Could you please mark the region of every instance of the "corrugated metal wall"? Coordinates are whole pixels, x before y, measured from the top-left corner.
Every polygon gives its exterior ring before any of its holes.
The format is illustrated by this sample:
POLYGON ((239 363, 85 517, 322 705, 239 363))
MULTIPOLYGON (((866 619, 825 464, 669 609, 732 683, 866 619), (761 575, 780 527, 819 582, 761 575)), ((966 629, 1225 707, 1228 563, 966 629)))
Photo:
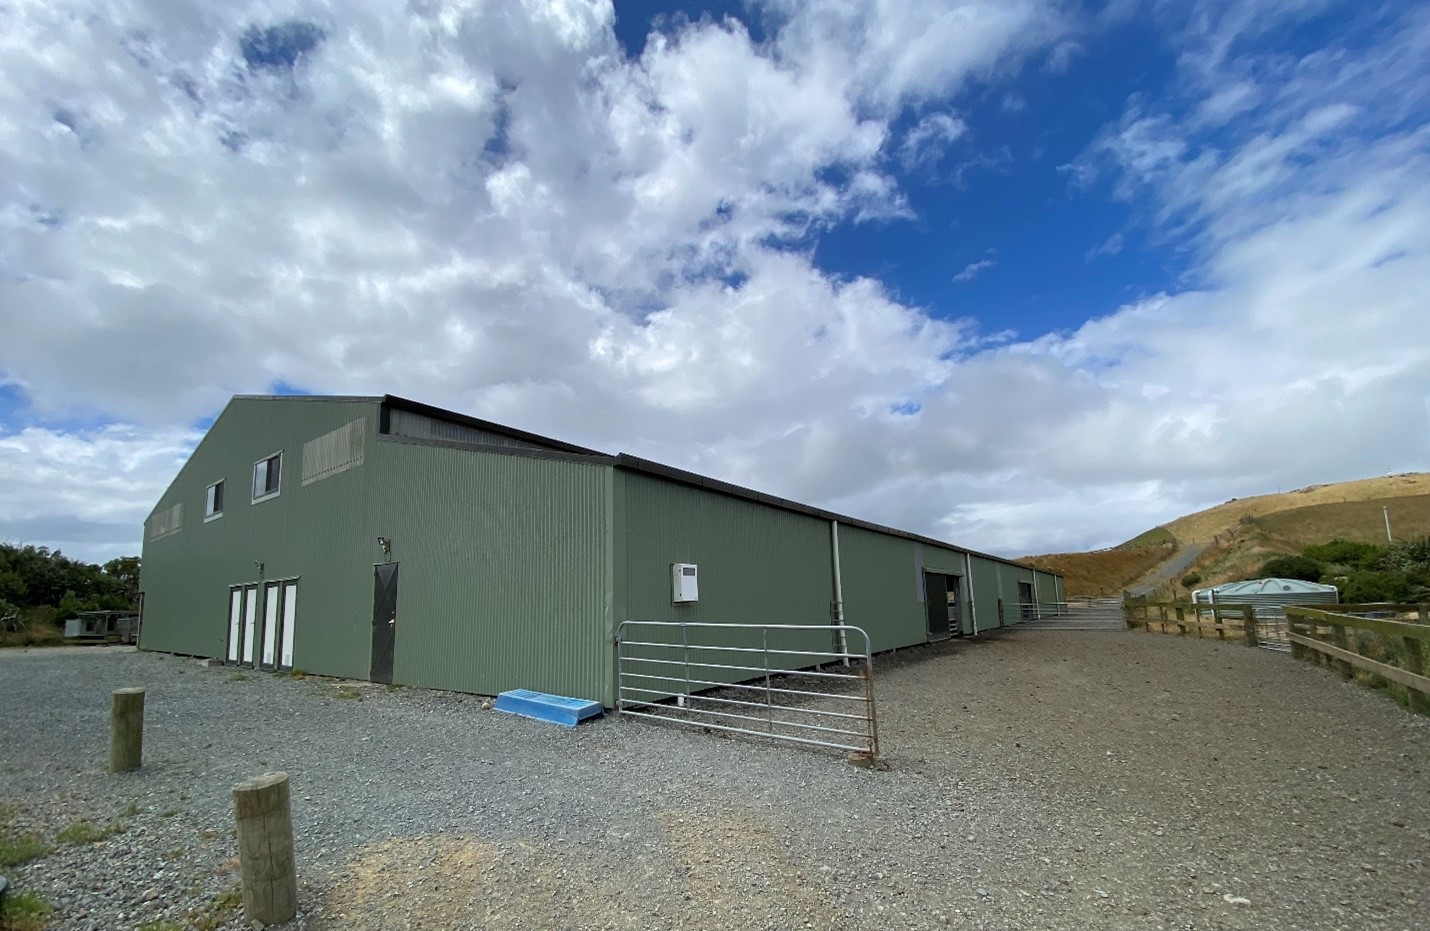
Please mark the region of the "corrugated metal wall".
POLYGON ((995 629, 1007 623, 1010 618, 1005 608, 1002 619, 1000 619, 998 600, 1001 596, 999 582, 999 565, 996 561, 977 556, 971 556, 974 589, 976 593, 977 629, 981 631, 995 629))
POLYGON ((535 450, 545 448, 536 444, 469 425, 443 420, 420 413, 394 407, 389 410, 389 433, 393 435, 419 439, 447 441, 535 450))
MULTIPOLYGON (((834 594, 829 520, 610 466, 610 459, 546 453, 479 451, 378 436, 378 399, 234 398, 155 508, 155 514, 182 513, 179 531, 145 542, 142 587, 146 593, 143 647, 213 657, 225 655, 229 586, 291 577, 300 580, 294 666, 314 673, 366 679, 370 672, 374 564, 384 559, 376 538, 391 539, 391 560, 400 564, 394 682, 482 693, 525 687, 614 702, 613 635, 620 619, 831 625, 834 594), (362 463, 301 486, 303 445, 359 419, 366 434, 362 463), (282 493, 269 500, 251 503, 253 462, 281 450, 284 454, 282 493), (699 565, 700 602, 673 606, 669 566, 676 561, 699 565), (204 522, 205 489, 220 478, 226 482, 224 515, 204 522)), ((926 642, 923 570, 966 576, 964 552, 841 523, 840 543, 846 622, 866 629, 876 652, 926 642)), ((1003 597, 1008 624, 1017 620, 1017 581, 1034 578, 1032 570, 973 555, 972 593, 964 583, 964 631, 972 631, 975 604, 979 630, 997 627, 997 600, 1003 597)), ((1060 598, 1055 577, 1039 573, 1039 594, 1044 602, 1060 598)))
POLYGON ((616 472, 616 482, 622 486, 625 511, 624 567, 618 567, 624 586, 622 599, 627 619, 707 621, 722 623, 824 624, 830 622, 833 582, 828 523, 814 518, 664 480, 623 470, 616 472), (692 562, 699 566, 700 602, 688 605, 672 605, 671 563, 692 562))
MULTIPOLYGON (((616 607, 617 618, 724 622, 831 624, 833 581, 830 526, 827 520, 641 474, 618 470, 616 500, 626 515, 623 549, 618 543, 616 607), (700 602, 694 606, 671 604, 670 563, 691 561, 699 566, 700 602)), ((920 644, 928 639, 922 575, 926 570, 960 577, 963 633, 979 631, 999 627, 998 599, 1005 599, 1005 624, 1017 622, 1017 580, 1032 580, 1034 571, 959 550, 842 523, 839 528, 845 622, 866 629, 875 651, 920 644)), ((1040 595, 1053 601, 1054 577, 1039 573, 1040 595)))
POLYGON ((401 563, 393 681, 418 686, 492 694, 511 688, 529 688, 611 703, 612 697, 608 535, 610 466, 603 463, 476 451, 380 440, 373 474, 378 532, 393 539, 392 560, 401 563))
MULTIPOLYGON (((616 547, 622 561, 616 569, 616 601, 625 613, 620 620, 686 621, 725 624, 798 624, 831 625, 830 640, 819 648, 833 649, 833 574, 828 523, 808 516, 625 470, 615 470, 616 499, 624 508, 623 542, 616 547), (699 601, 689 604, 672 604, 672 563, 695 563, 698 568, 699 601)), ((694 658, 729 666, 761 662, 747 654, 697 651, 694 658)), ((734 682, 752 679, 752 674, 705 668, 692 673, 709 681, 734 682)), ((738 644, 718 631, 695 632, 696 641, 715 646, 759 646, 741 638, 738 644)), ((812 650, 811 644, 788 633, 772 632, 770 648, 812 650)), ((633 638, 656 643, 681 642, 676 631, 645 627, 633 638)), ((626 671, 662 676, 671 670, 652 664, 629 664, 626 671)), ((814 664, 817 660, 782 655, 776 660, 796 668, 814 664)), ((643 686, 680 692, 676 684, 642 680, 643 686)), ((646 648, 641 655, 675 658, 675 652, 646 648)))
POLYGON ((927 627, 923 601, 922 565, 919 544, 909 540, 841 524, 840 537, 842 580, 846 622, 864 629, 870 636, 874 650, 879 651, 926 642, 927 627))
POLYGON ((236 398, 231 401, 155 507, 158 512, 181 502, 184 520, 178 533, 144 543, 141 588, 146 593, 141 644, 145 648, 213 657, 225 655, 229 586, 261 581, 256 563, 263 563, 262 579, 299 578, 294 666, 316 673, 366 678, 368 655, 367 637, 371 618, 371 564, 377 556, 370 506, 371 469, 361 465, 305 487, 300 484, 303 444, 356 419, 364 419, 366 433, 375 435, 377 405, 373 401, 306 398, 263 399, 236 398), (280 495, 252 504, 253 463, 281 450, 284 454, 280 495), (221 479, 225 482, 224 516, 204 521, 206 486, 221 479))

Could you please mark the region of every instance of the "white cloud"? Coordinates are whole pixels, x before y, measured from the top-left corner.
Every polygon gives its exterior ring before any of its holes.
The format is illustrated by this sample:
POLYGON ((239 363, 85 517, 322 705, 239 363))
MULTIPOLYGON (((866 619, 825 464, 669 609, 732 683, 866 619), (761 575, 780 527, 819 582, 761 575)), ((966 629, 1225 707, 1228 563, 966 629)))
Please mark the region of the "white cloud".
POLYGON ((906 169, 937 164, 944 156, 950 144, 966 133, 967 125, 962 119, 947 113, 933 113, 925 116, 908 131, 900 148, 900 158, 906 169))
POLYGON ((105 428, 67 432, 32 427, 0 436, 0 502, 0 542, 43 545, 98 562, 135 552, 142 522, 202 434, 194 430, 144 430, 116 424, 105 428))
POLYGON ((1114 256, 1120 253, 1125 245, 1125 237, 1120 231, 1112 234, 1101 243, 1085 253, 1085 260, 1091 261, 1102 256, 1114 256))
POLYGON ((1369 50, 1335 49, 1272 64, 1210 53, 1187 57, 1178 101, 1139 98, 1072 169, 1086 178, 1113 177, 1144 225, 1196 254, 1188 289, 1133 302, 1072 331, 1011 343, 905 303, 882 281, 822 274, 807 254, 811 235, 838 224, 897 220, 911 211, 890 169, 926 122, 927 144, 955 139, 969 83, 993 83, 1066 36, 1061 15, 1036 2, 935 5, 874 1, 776 7, 770 41, 758 44, 735 22, 672 25, 632 60, 618 47, 608 3, 414 5, 402 16, 360 4, 137 4, 82 17, 39 3, 0 7, 0 382, 18 386, 43 418, 106 417, 123 423, 99 430, 11 429, 0 438, 0 533, 105 556, 137 545, 140 522, 195 436, 183 426, 277 380, 331 393, 401 393, 606 449, 628 451, 999 552, 1104 545, 1196 506, 1251 492, 1411 467, 1429 455, 1422 325, 1430 257, 1430 167, 1425 132, 1403 116, 1425 92, 1386 93, 1410 79, 1425 19, 1412 17, 1369 50), (244 37, 256 35, 270 64, 244 64, 244 37), (889 129, 912 110, 927 116, 903 139, 889 129))
POLYGON ((954 275, 952 280, 959 283, 971 281, 977 277, 984 271, 996 265, 996 259, 983 259, 967 264, 961 271, 954 275))

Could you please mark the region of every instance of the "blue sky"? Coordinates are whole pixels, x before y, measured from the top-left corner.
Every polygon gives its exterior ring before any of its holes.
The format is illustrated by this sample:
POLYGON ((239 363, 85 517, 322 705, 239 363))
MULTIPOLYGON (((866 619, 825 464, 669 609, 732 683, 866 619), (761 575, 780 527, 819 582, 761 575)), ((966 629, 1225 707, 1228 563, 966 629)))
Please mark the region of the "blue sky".
POLYGON ((396 393, 611 451, 625 451, 1009 556, 1110 545, 1193 509, 1262 491, 1422 468, 1430 452, 1426 278, 1430 276, 1430 13, 1421 5, 1295 0, 973 0, 691 5, 585 2, 390 5, 293 0, 265 4, 145 0, 96 16, 26 1, 0 8, 0 352, 0 539, 48 544, 94 560, 139 550, 144 517, 202 432, 234 392, 396 393))

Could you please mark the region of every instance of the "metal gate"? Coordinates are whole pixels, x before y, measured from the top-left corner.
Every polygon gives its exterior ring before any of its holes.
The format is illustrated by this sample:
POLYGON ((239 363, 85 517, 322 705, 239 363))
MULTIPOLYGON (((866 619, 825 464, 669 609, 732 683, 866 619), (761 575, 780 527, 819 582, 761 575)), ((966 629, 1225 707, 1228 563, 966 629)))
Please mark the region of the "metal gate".
POLYGON ((707 730, 741 734, 877 756, 878 746, 870 646, 867 632, 854 626, 726 624, 664 621, 623 621, 616 639, 618 684, 617 709, 620 714, 707 730))

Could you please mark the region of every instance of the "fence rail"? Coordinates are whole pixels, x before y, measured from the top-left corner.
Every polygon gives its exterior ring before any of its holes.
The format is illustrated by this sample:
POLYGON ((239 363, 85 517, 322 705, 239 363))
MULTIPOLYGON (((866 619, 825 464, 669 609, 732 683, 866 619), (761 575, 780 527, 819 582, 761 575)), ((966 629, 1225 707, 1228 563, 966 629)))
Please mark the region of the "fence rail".
POLYGON ((628 621, 621 623, 616 638, 618 686, 617 709, 620 714, 705 730, 749 735, 877 757, 878 747, 870 642, 866 632, 855 626, 730 624, 664 621, 628 621))
POLYGON ((1203 604, 1182 602, 1161 602, 1127 601, 1123 604, 1124 618, 1129 629, 1142 629, 1150 633, 1155 624, 1160 633, 1176 633, 1183 636, 1194 635, 1201 637, 1209 632, 1218 639, 1240 640, 1249 646, 1262 646, 1264 635, 1271 634, 1266 640, 1274 639, 1274 633, 1258 614, 1260 606, 1236 603, 1203 604))
POLYGON ((1286 608, 1292 654, 1294 658, 1333 665, 1346 679, 1355 679, 1358 671, 1399 684, 1406 690, 1410 707, 1421 713, 1430 714, 1430 676, 1426 676, 1426 652, 1430 634, 1426 605, 1342 606, 1335 612, 1296 607, 1286 608), (1395 620, 1344 613, 1346 607, 1384 614, 1416 614, 1416 621, 1395 620))
POLYGON ((1018 621, 1037 621, 1061 616, 1067 614, 1069 609, 1069 602, 1044 601, 1020 603, 1016 605, 1018 621))

